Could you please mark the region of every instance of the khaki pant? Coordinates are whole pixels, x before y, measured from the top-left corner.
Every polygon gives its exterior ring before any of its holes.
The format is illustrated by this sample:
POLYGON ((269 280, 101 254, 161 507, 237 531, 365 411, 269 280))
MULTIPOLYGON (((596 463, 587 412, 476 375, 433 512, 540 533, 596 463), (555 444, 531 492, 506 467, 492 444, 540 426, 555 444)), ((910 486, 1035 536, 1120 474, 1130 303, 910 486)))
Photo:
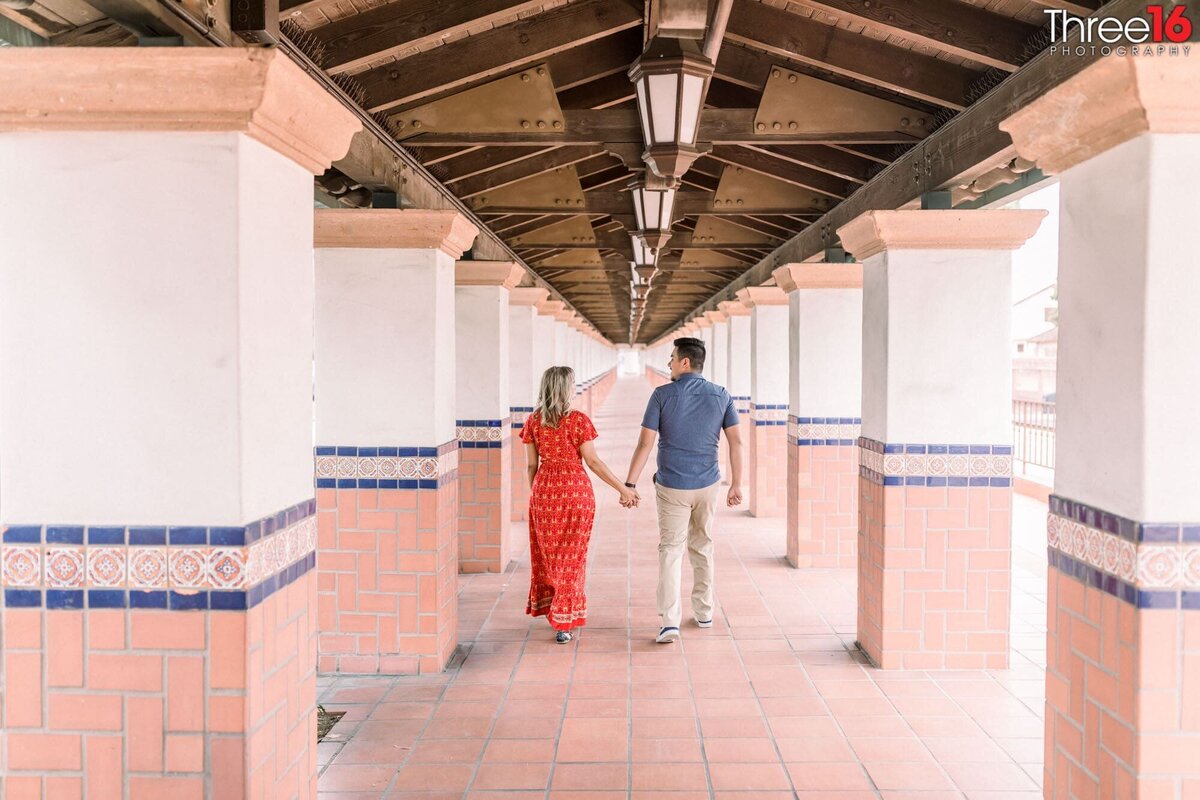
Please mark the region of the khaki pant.
POLYGON ((681 582, 683 549, 686 542, 693 573, 692 608, 697 620, 712 620, 714 607, 713 579, 714 561, 711 528, 719 482, 708 487, 694 490, 673 489, 656 485, 657 512, 660 531, 657 603, 663 627, 679 627, 681 622, 681 582))

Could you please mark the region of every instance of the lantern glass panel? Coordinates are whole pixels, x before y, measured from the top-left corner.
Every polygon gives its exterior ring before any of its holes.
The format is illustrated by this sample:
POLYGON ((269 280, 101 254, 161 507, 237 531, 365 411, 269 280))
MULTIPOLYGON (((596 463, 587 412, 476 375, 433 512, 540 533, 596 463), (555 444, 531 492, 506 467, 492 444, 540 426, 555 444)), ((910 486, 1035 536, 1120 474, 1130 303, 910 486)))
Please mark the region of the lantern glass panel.
POLYGON ((654 144, 674 142, 676 130, 678 82, 678 77, 673 74, 652 74, 647 77, 652 121, 653 136, 651 140, 654 144))
POLYGON ((650 118, 648 112, 647 106, 646 89, 645 87, 646 81, 644 76, 635 82, 635 86, 640 115, 639 114, 643 132, 644 141, 649 143, 653 141, 650 134, 649 122, 650 118))
POLYGON ((642 201, 644 208, 645 217, 642 229, 645 230, 645 222, 655 228, 660 228, 659 220, 661 216, 662 202, 662 193, 655 191, 642 189, 637 192, 642 196, 642 201))
POLYGON ((680 142, 694 145, 698 123, 704 79, 700 76, 683 74, 682 97, 680 105, 680 142))
POLYGON ((643 204, 643 195, 646 190, 639 188, 635 188, 632 192, 634 204, 636 223, 639 230, 644 230, 646 226, 645 210, 643 204))
POLYGON ((655 193, 660 195, 660 211, 658 217, 658 223, 657 227, 661 230, 667 230, 671 227, 673 206, 675 195, 675 189, 669 189, 662 192, 655 193))

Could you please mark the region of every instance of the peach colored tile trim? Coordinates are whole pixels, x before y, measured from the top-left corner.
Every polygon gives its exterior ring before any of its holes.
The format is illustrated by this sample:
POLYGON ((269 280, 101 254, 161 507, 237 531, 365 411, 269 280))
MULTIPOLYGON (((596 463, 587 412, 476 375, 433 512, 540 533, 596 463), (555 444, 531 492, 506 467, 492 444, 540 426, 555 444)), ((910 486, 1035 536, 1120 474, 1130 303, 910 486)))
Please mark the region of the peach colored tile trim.
POLYGON ((912 249, 995 250, 1019 248, 1033 235, 1048 212, 1044 210, 878 210, 867 212, 837 230, 844 247, 860 262, 885 250, 912 249))
POLYGON ((736 295, 739 302, 748 309, 760 306, 787 305, 788 301, 785 292, 777 286, 758 286, 745 288, 737 291, 736 295))
POLYGON ((703 316, 712 324, 715 324, 727 321, 729 315, 722 311, 706 311, 703 316))
POLYGON ((801 289, 862 288, 863 282, 862 265, 858 263, 795 263, 784 265, 774 270, 773 275, 779 288, 788 293, 801 289))
POLYGON ((549 292, 547 289, 536 287, 518 287, 510 290, 510 305, 529 306, 540 307, 540 305, 548 300, 549 292))
POLYGON ((315 212, 314 227, 314 246, 320 248, 423 249, 438 249, 456 259, 470 246, 478 232, 478 228, 458 212, 449 210, 347 209, 319 209, 315 212))
POLYGON ((559 314, 565 309, 565 302, 554 300, 549 300, 544 302, 539 306, 538 310, 541 315, 554 317, 557 319, 559 314))
POLYGON ((515 262, 499 261, 456 261, 455 280, 456 286, 500 286, 511 291, 518 284, 524 274, 523 268, 515 262))
POLYGON ((1142 133, 1200 133, 1200 101, 1195 88, 1200 84, 1200 62, 1193 58, 1146 59, 1128 56, 1103 58, 1030 103, 999 124, 1000 129, 1011 135, 1017 151, 1022 157, 1036 162, 1045 173, 1054 174, 1074 166, 1142 133))
POLYGON ((742 316, 747 316, 750 312, 740 301, 736 300, 730 301, 722 301, 718 303, 718 307, 727 317, 742 316))
POLYGON ((694 318, 691 322, 698 328, 708 328, 712 326, 712 321, 708 319, 706 315, 701 315, 694 318))
POLYGON ((362 128, 358 119, 279 50, 256 48, 207 49, 203 48, 15 48, 0 60, 0 85, 7 87, 0 97, 0 132, 81 131, 131 131, 242 132, 300 164, 314 174, 320 174, 348 151, 352 136, 362 128))

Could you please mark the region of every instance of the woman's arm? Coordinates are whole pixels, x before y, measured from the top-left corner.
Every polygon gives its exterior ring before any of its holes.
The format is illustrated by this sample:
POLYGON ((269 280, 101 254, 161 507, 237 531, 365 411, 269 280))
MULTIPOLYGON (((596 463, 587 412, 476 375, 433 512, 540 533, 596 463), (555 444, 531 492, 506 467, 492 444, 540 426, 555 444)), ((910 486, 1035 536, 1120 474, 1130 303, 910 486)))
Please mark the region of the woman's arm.
POLYGON ((531 488, 540 464, 537 448, 533 442, 526 443, 527 455, 527 468, 528 478, 531 488))
POLYGON ((619 492, 623 501, 632 499, 635 495, 634 491, 624 485, 597 454, 592 441, 586 441, 580 445, 580 455, 591 471, 595 474, 604 482, 619 492))

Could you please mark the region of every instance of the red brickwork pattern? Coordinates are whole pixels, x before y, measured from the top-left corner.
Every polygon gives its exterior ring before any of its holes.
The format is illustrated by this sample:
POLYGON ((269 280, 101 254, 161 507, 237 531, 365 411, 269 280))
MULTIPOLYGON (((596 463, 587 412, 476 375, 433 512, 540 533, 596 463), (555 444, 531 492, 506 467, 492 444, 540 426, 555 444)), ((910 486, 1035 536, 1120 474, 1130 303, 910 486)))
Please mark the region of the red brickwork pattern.
POLYGON ((859 471, 858 447, 845 445, 829 445, 799 446, 789 443, 787 457, 787 560, 794 567, 837 568, 853 568, 857 566, 859 471))
POLYGON ((54 610, 8 608, 3 611, 4 694, 2 699, 4 776, 0 795, 10 800, 53 798, 127 798, 134 800, 209 798, 216 800, 275 797, 316 798, 315 702, 316 680, 315 574, 310 572, 248 611, 179 611, 127 609, 54 610))
MULTIPOLYGON (((527 472, 528 464, 526 445, 520 441, 520 428, 514 428, 510 427, 507 434, 510 438, 509 448, 510 456, 511 520, 516 521, 525 521, 528 517, 528 509, 530 490, 527 472)), ((525 414, 521 414, 520 423, 524 422, 525 414)))
POLYGON ((488 448, 461 448, 458 455, 458 503, 459 571, 463 574, 504 571, 511 557, 511 545, 509 531, 512 514, 512 449, 508 441, 502 441, 503 446, 488 448))
POLYGON ((458 568, 457 487, 452 475, 435 489, 317 489, 318 545, 319 672, 413 674, 441 671, 454 649, 457 614, 456 585, 458 568))
POLYGON ((752 515, 762 517, 785 515, 787 502, 787 460, 788 456, 787 427, 780 425, 756 425, 744 414, 742 421, 749 436, 749 510, 752 515))
POLYGON ((1104 800, 1200 797, 1200 612, 1171 609, 1140 609, 1052 567, 1048 575, 1045 786, 1047 798, 1097 798, 1104 800))
POLYGON ((969 487, 883 486, 866 477, 859 477, 858 642, 867 655, 881 668, 928 669, 1004 669, 1008 665, 1010 585, 1011 487, 969 487))

